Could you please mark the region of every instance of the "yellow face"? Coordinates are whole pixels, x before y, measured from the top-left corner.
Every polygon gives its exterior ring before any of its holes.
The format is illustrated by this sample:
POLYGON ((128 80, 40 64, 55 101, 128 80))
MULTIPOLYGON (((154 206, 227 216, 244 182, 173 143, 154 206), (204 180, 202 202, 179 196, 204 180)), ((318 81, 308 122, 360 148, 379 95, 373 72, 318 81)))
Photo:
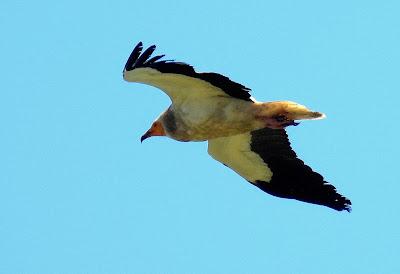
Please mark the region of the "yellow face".
POLYGON ((152 125, 150 129, 141 137, 141 142, 142 142, 146 139, 153 136, 165 136, 165 132, 163 127, 160 121, 155 121, 152 125))

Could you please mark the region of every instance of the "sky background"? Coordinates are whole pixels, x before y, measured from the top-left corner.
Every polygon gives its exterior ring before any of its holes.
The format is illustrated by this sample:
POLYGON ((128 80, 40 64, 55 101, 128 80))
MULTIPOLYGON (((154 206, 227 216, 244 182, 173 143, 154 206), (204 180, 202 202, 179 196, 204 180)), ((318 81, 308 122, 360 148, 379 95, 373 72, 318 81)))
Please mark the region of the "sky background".
POLYGON ((0 5, 0 256, 0 273, 364 273, 400 273, 399 168, 398 128, 400 89, 400 1, 386 1, 139 1, 21 1, 1 0, 0 5), (141 144, 139 140, 155 118, 169 105, 168 97, 154 88, 122 81, 122 67, 137 41, 158 45, 157 53, 194 65, 197 70, 219 72, 251 88, 253 96, 261 101, 292 100, 327 114, 326 120, 302 122, 298 127, 288 129, 293 147, 302 159, 320 173, 354 203, 352 213, 334 211, 329 208, 268 196, 207 155, 207 143, 182 143, 164 138, 152 138, 141 144))

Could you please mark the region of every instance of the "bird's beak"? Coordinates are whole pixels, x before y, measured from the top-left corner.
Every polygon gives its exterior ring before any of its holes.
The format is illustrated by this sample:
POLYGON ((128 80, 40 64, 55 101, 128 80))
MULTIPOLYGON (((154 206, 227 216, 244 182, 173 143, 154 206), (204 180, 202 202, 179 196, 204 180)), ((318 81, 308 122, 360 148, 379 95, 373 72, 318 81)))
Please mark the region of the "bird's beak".
POLYGON ((141 142, 141 143, 146 139, 152 136, 150 129, 149 131, 148 131, 142 136, 140 140, 141 142))
POLYGON ((150 129, 141 137, 141 142, 142 142, 146 139, 153 136, 165 136, 165 132, 163 127, 161 123, 157 121, 155 122, 154 122, 150 129))

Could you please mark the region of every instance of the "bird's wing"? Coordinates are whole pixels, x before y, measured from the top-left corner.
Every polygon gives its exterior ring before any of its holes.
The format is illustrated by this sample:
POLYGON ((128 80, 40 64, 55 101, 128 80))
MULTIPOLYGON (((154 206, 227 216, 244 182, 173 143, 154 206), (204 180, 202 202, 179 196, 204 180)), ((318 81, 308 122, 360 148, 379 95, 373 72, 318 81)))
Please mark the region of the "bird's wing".
POLYGON ((153 45, 142 52, 143 48, 142 42, 139 42, 133 50, 127 61, 123 72, 123 76, 126 81, 142 83, 156 87, 164 91, 171 99, 174 104, 178 104, 188 99, 194 100, 206 97, 222 96, 231 97, 248 101, 252 101, 250 93, 250 89, 238 83, 231 81, 228 77, 215 73, 197 73, 190 65, 180 62, 176 62, 172 60, 161 60, 165 55, 151 56, 156 47, 153 45))
POLYGON ((321 175, 315 172, 301 160, 297 158, 296 153, 292 150, 285 130, 266 128, 243 134, 214 139, 208 141, 208 152, 213 158, 221 162, 232 169, 251 183, 268 193, 278 197, 294 199, 310 203, 317 204, 329 207, 339 211, 344 210, 351 211, 351 201, 337 192, 335 187, 326 182, 321 175))

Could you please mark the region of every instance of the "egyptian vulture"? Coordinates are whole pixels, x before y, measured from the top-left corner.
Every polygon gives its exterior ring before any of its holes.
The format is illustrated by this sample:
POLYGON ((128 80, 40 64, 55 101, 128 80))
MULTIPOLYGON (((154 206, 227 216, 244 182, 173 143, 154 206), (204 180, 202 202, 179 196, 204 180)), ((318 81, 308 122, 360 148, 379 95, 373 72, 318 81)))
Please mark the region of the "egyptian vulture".
POLYGON ((351 212, 351 201, 338 193, 335 187, 325 181, 321 175, 315 172, 300 159, 292 149, 284 127, 298 124, 297 120, 305 120, 320 119, 325 117, 323 113, 312 111, 302 105, 288 101, 266 102, 257 102, 250 94, 250 89, 218 73, 197 73, 191 65, 173 60, 163 60, 164 54, 151 57, 156 47, 152 45, 143 51, 143 45, 140 41, 133 50, 127 61, 123 71, 123 77, 126 81, 147 84, 158 88, 165 92, 171 99, 172 103, 153 123, 149 130, 141 137, 141 141, 152 136, 166 136, 179 141, 208 141, 208 153, 215 159, 233 170, 249 182, 267 193, 279 197, 299 200, 305 202, 326 206, 339 211, 345 210, 351 212))

